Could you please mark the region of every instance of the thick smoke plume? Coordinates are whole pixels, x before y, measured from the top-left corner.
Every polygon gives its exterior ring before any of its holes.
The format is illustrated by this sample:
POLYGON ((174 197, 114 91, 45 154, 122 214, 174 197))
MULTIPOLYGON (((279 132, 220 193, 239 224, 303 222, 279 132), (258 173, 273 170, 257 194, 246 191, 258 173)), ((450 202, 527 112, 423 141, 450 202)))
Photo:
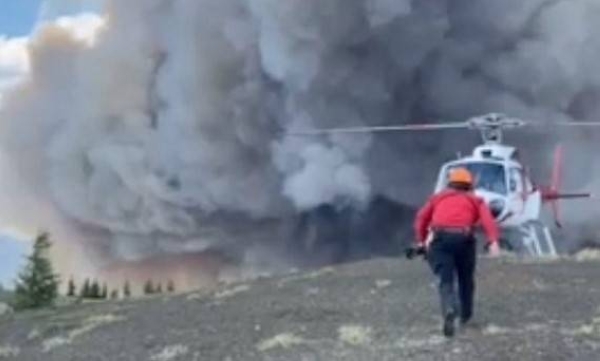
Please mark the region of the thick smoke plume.
MULTIPOLYGON (((296 234, 297 224, 332 211, 342 229, 354 229, 341 222, 376 224, 367 220, 378 202, 396 202, 414 208, 430 190, 440 161, 457 150, 469 151, 471 135, 455 132, 408 135, 351 135, 324 137, 299 137, 286 135, 289 131, 318 127, 397 124, 419 121, 455 121, 495 110, 535 120, 596 120, 600 112, 600 46, 599 27, 600 5, 599 1, 495 0, 121 0, 110 2, 96 27, 95 37, 78 38, 63 27, 50 24, 37 30, 30 47, 30 76, 3 99, 1 136, 6 172, 14 175, 13 188, 3 214, 14 225, 55 227, 57 222, 79 248, 102 255, 101 259, 135 259, 164 253, 199 252, 210 249, 240 250, 258 244, 269 251, 297 236, 302 243, 311 236, 296 234), (350 216, 338 218, 347 209, 355 210, 350 216)), ((559 136, 534 134, 513 138, 533 154, 536 164, 549 165, 545 152, 559 136)), ((574 187, 584 186, 588 180, 576 174, 574 187)))

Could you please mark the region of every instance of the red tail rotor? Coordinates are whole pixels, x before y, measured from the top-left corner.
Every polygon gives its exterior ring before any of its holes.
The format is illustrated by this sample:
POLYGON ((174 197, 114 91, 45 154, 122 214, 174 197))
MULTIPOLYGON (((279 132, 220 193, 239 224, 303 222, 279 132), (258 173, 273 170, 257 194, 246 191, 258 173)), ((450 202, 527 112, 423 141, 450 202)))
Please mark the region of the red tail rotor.
POLYGON ((559 192, 562 186, 562 180, 563 158, 563 149, 562 145, 558 145, 555 150, 552 173, 552 180, 551 184, 550 189, 552 193, 556 198, 550 203, 556 226, 560 228, 563 226, 560 220, 560 216, 558 198, 559 192))
POLYGON ((562 186, 562 181, 563 159, 563 149, 562 145, 558 145, 555 150, 554 157, 552 173, 552 178, 551 189, 557 193, 562 186))
POLYGON ((564 151, 562 146, 558 145, 555 150, 554 157, 551 179, 551 183, 549 187, 545 187, 541 189, 542 193, 542 201, 550 203, 556 226, 561 228, 562 224, 560 220, 560 212, 558 200, 563 199, 590 198, 592 194, 588 193, 560 193, 562 186, 563 158, 564 151))

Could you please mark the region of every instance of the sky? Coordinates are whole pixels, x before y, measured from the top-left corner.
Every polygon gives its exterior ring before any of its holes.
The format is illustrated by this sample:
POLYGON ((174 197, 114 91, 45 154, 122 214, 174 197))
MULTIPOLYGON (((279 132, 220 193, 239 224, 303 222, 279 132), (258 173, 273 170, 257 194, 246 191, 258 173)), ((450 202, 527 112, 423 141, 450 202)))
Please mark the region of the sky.
POLYGON ((0 107, 2 100, 2 93, 13 84, 27 72, 28 66, 26 47, 27 37, 31 32, 39 17, 42 0, 0 0, 0 107))
MULTIPOLYGON (((25 37, 30 33, 38 18, 41 4, 41 0, 0 0, 0 91, 4 83, 8 85, 16 80, 17 75, 24 70, 19 64, 23 55, 22 51, 15 50, 22 46, 25 37), (19 55, 9 55, 14 52, 19 55)), ((6 288, 12 288, 16 276, 23 265, 26 255, 29 250, 29 245, 21 240, 17 240, 9 236, 0 235, 0 284, 6 288)))
POLYGON ((0 0, 0 34, 10 37, 23 36, 29 34, 38 17, 41 3, 41 0, 0 0))
POLYGON ((0 0, 0 106, 2 101, 2 93, 20 79, 27 74, 29 67, 27 56, 27 40, 34 30, 39 21, 51 21, 63 16, 73 15, 83 12, 100 12, 104 0, 0 0))
MULTIPOLYGON (((28 39, 39 21, 52 20, 64 15, 72 15, 84 11, 99 11, 103 0, 0 0, 0 108, 2 104, 2 93, 8 89, 15 83, 28 74, 28 59, 26 50, 28 39)), ((0 229, 0 284, 6 288, 12 288, 14 279, 23 265, 26 256, 30 249, 30 244, 4 233, 0 229)))
POLYGON ((15 278, 22 267, 30 247, 27 243, 6 237, 0 237, 0 284, 6 289, 13 289, 15 278))
POLYGON ((99 11, 102 6, 103 0, 4 0, 0 0, 0 37, 19 37, 29 35, 35 24, 39 20, 48 20, 63 15, 71 15, 83 11, 99 11))

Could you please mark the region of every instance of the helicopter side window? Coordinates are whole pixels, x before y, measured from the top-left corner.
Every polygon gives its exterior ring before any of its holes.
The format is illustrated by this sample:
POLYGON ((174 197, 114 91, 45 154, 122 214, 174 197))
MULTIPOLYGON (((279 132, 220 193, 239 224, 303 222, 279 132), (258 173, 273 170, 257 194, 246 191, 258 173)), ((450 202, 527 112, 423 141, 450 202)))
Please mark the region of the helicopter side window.
POLYGON ((529 193, 533 192, 534 188, 532 183, 529 178, 528 178, 523 174, 524 181, 525 187, 526 192, 529 193))
POLYGON ((520 169, 516 168, 512 168, 511 167, 509 183, 510 181, 510 191, 513 192, 523 192, 523 179, 522 174, 520 169))

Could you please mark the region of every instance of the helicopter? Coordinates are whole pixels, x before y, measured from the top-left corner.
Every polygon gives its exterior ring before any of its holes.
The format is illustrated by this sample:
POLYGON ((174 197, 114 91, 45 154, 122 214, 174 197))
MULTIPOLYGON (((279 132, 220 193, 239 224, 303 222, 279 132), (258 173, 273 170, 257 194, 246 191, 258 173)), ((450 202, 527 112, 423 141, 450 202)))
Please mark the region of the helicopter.
POLYGON ((556 227, 563 228, 559 216, 559 199, 593 198, 592 193, 564 193, 560 192, 563 155, 563 148, 559 144, 555 151, 550 186, 542 186, 535 183, 529 173, 528 168, 521 162, 518 148, 503 142, 504 130, 516 129, 527 126, 600 127, 600 123, 582 122, 541 122, 527 121, 500 113, 491 113, 473 117, 463 122, 443 123, 430 123, 384 126, 337 128, 295 131, 291 135, 302 135, 306 136, 345 133, 369 133, 402 131, 407 132, 458 129, 476 130, 480 132, 482 143, 476 146, 468 156, 460 156, 441 165, 433 190, 436 194, 447 186, 449 174, 454 168, 463 167, 469 170, 474 176, 474 191, 489 207, 501 231, 502 236, 500 242, 501 248, 519 254, 537 257, 556 257, 558 253, 556 245, 549 227, 541 219, 542 205, 550 204, 556 227))

